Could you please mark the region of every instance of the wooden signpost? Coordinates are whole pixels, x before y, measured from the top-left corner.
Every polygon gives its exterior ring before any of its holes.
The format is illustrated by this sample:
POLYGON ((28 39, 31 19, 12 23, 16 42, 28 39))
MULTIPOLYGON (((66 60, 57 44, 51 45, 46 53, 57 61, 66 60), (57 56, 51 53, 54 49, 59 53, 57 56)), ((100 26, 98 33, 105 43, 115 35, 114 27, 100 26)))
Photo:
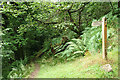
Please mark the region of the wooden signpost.
POLYGON ((107 42, 107 21, 105 17, 103 17, 102 20, 102 47, 103 59, 107 59, 107 44, 106 46, 107 42))
POLYGON ((98 21, 92 22, 92 26, 100 26, 102 23, 102 49, 103 59, 107 59, 107 20, 104 16, 102 19, 102 21, 98 21))

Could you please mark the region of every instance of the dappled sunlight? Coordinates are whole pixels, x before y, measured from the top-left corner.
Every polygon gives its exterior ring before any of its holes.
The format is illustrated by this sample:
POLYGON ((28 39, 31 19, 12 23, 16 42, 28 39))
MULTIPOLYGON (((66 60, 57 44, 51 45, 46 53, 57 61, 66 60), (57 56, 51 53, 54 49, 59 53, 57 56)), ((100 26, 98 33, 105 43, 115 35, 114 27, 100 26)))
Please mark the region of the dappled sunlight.
MULTIPOLYGON (((118 71, 117 66, 117 62, 119 62, 114 59, 118 57, 119 56, 113 54, 117 54, 115 53, 111 53, 110 51, 109 55, 113 55, 115 56, 114 57, 108 56, 108 60, 106 60, 102 59, 102 54, 97 54, 93 56, 79 57, 73 61, 63 63, 59 64, 57 64, 54 66, 47 65, 47 63, 44 67, 43 66, 39 72, 39 74, 35 77, 44 78, 65 78, 63 77, 68 78, 73 78, 71 77, 77 78, 77 77, 81 78, 85 77, 83 78, 96 78, 102 76, 103 73, 100 74, 96 76, 96 74, 98 74, 98 71, 95 70, 99 70, 101 72, 105 72, 100 70, 100 66, 104 65, 105 64, 111 64, 113 68, 113 71, 116 71, 116 68, 118 71)), ((113 50, 112 52, 114 52, 113 50)))
POLYGON ((57 0, 61 2, 49 2, 44 1, 40 2, 11 2, 9 1, 5 2, 1 2, 1 24, 0 35, 1 39, 0 48, 2 50, 2 54, 0 56, 2 59, 1 68, 2 66, 2 73, 1 77, 6 80, 8 79, 21 78, 19 79, 26 78, 111 78, 118 77, 118 39, 118 18, 119 13, 118 4, 113 2, 107 2, 109 3, 101 2, 91 2, 93 1, 85 2, 62 2, 61 0, 57 0))

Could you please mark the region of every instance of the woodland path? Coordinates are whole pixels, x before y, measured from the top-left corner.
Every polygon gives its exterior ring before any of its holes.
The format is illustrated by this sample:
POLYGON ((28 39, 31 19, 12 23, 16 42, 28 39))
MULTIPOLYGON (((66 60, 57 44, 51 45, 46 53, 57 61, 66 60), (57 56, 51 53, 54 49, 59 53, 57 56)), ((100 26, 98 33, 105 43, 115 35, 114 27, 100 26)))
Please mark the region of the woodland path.
POLYGON ((30 74, 29 78, 84 78, 82 77, 87 78, 105 78, 107 77, 114 78, 118 76, 118 54, 116 53, 118 53, 117 49, 119 48, 114 48, 116 49, 112 49, 114 50, 108 53, 109 54, 108 56, 108 60, 103 60, 102 58, 102 54, 90 55, 83 57, 79 57, 77 58, 73 61, 71 61, 63 63, 58 63, 55 65, 51 64, 54 62, 51 60, 46 61, 46 63, 42 64, 41 65, 39 61, 38 61, 34 63, 35 69, 34 67, 34 71, 30 74), (111 73, 109 73, 102 71, 100 67, 106 64, 110 64, 112 66, 113 70, 113 72, 111 73), (49 61, 49 64, 48 62, 49 61))
POLYGON ((35 68, 34 71, 30 74, 29 78, 35 78, 36 74, 38 74, 38 73, 40 69, 40 65, 37 63, 34 64, 35 68))

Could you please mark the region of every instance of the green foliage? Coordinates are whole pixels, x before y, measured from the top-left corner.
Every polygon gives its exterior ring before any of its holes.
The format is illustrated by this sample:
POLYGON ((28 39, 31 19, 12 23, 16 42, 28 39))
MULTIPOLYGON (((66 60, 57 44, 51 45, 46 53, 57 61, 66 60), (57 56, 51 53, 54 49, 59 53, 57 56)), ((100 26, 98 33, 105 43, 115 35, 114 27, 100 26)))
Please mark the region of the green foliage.
POLYGON ((87 57, 79 57, 77 58, 73 61, 67 62, 69 61, 67 61, 63 63, 57 62, 57 65, 55 61, 59 59, 55 58, 57 59, 52 58, 51 60, 51 58, 47 60, 43 60, 45 61, 39 59, 39 63, 41 63, 40 66, 41 64, 41 69, 39 71, 38 76, 37 74, 36 78, 56 78, 54 77, 59 78, 84 78, 82 77, 87 78, 118 78, 118 53, 117 55, 118 51, 118 47, 116 47, 109 53, 108 51, 108 61, 105 61, 105 63, 104 62, 102 59, 102 54, 95 55, 87 57), (110 64, 112 67, 113 72, 106 72, 100 67, 104 65, 105 64, 107 64, 106 63, 110 64), (110 63, 109 61, 110 59, 110 63))
POLYGON ((84 43, 85 44, 87 49, 93 53, 95 53, 95 51, 99 51, 97 50, 101 49, 102 45, 102 32, 101 27, 94 27, 90 28, 86 28, 83 32, 82 39, 84 43))
POLYGON ((13 63, 12 68, 13 66, 12 71, 11 70, 8 76, 8 78, 22 78, 23 76, 23 72, 24 74, 26 70, 24 65, 23 65, 22 61, 17 61, 13 63), (16 67, 15 68, 15 66, 16 66, 16 67))
MULTIPOLYGON (((99 53, 97 52, 102 51, 102 30, 101 26, 98 27, 93 27, 89 28, 91 27, 86 27, 84 31, 81 33, 83 33, 80 37, 83 39, 73 39, 69 42, 65 43, 67 44, 63 46, 69 45, 68 46, 65 50, 66 51, 61 52, 55 55, 58 56, 60 58, 66 59, 68 60, 73 59, 73 58, 82 54, 83 55, 87 49, 91 54, 99 53)), ((114 34, 117 34, 116 27, 118 27, 114 24, 117 24, 117 17, 115 16, 111 17, 112 13, 111 15, 111 12, 109 13, 106 15, 105 15, 107 18, 107 28, 108 26, 107 31, 107 48, 108 46, 107 50, 110 51, 116 46, 114 45, 118 45, 117 44, 115 41, 116 38, 117 40, 117 35, 114 34), (112 23, 112 27, 111 25, 112 23)))
POLYGON ((66 60, 71 60, 78 56, 83 55, 84 55, 84 53, 86 49, 83 42, 81 41, 83 40, 77 39, 72 39, 71 41, 66 43, 64 46, 68 45, 66 49, 65 50, 65 51, 59 53, 54 56, 58 56, 59 58, 68 59, 66 60))
POLYGON ((25 66, 25 60, 19 60, 21 61, 17 61, 13 62, 11 68, 12 66, 12 69, 8 75, 8 78, 22 78, 27 76, 27 74, 28 76, 30 72, 31 74, 31 69, 33 68, 29 66, 25 66))
MULTIPOLYGON (((101 52, 102 46, 102 27, 100 26, 98 27, 93 27, 89 28, 91 27, 86 27, 84 31, 83 30, 83 35, 81 35, 83 41, 86 47, 91 53, 95 53, 99 51, 100 50, 101 52)), ((115 39, 115 35, 117 40, 117 35, 114 34, 117 34, 116 28, 117 28, 116 24, 118 24, 117 20, 118 20, 116 16, 112 16, 112 14, 111 13, 107 13, 109 14, 105 15, 107 18, 107 41, 108 43, 107 44, 108 50, 112 50, 112 49, 115 45, 114 40, 112 43, 111 41, 114 36, 115 39)), ((100 19, 101 21, 102 16, 100 19)))
MULTIPOLYGON (((7 78, 8 76, 7 75, 9 74, 9 77, 23 77, 22 68, 24 69, 24 65, 27 64, 36 57, 36 55, 40 56, 45 55, 46 59, 47 58, 54 54, 52 54, 51 49, 53 48, 57 54, 56 56, 61 57, 68 60, 72 59, 76 57, 84 54, 85 50, 90 50, 91 52, 93 47, 95 51, 101 48, 101 29, 99 28, 94 28, 85 29, 85 28, 90 26, 93 19, 99 19, 103 16, 104 16, 109 12, 111 12, 111 14, 106 16, 110 17, 107 21, 113 25, 109 24, 108 28, 110 28, 114 25, 117 29, 117 25, 115 26, 117 20, 116 17, 117 16, 111 17, 112 13, 113 14, 111 9, 109 3, 93 3, 91 2, 87 4, 85 3, 77 2, 64 2, 56 3, 44 2, 40 3, 34 2, 11 2, 8 4, 7 2, 3 2, 2 5, 2 30, 0 33, 1 38, 2 36, 2 41, 0 45, 2 49, 3 63, 3 77, 7 78), (78 39, 74 39, 81 35, 84 29, 86 30, 83 32, 82 40, 78 39), (68 38, 68 41, 61 41, 64 36, 68 38), (21 60, 25 60, 25 64, 21 61, 21 60), (16 66, 20 67, 18 68, 14 67, 16 66), (112 19, 113 21, 110 20, 112 19), (26 59, 27 56, 27 61, 26 59), (16 63, 18 62, 19 64, 16 63), (17 72, 18 69, 18 74, 17 72)), ((114 31, 108 29, 108 38, 111 38, 111 35, 114 35, 114 31)), ((114 7, 116 8, 116 3, 114 3, 114 7)), ((117 44, 110 44, 112 46, 117 44)))

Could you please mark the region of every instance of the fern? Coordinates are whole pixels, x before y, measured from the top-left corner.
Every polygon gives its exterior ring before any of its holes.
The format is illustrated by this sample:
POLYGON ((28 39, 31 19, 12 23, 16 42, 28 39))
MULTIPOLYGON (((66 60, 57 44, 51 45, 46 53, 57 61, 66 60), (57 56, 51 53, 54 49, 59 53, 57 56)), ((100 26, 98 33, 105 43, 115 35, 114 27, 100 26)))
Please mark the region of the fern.
POLYGON ((86 49, 82 40, 78 39, 71 39, 71 41, 67 42, 66 45, 68 45, 66 49, 64 49, 66 50, 55 55, 56 56, 60 58, 66 59, 66 57, 68 61, 69 60, 73 59, 78 56, 83 55, 84 55, 84 53, 86 49))
MULTIPOLYGON (((82 33, 84 34, 82 35, 81 36, 83 41, 87 49, 92 53, 96 53, 100 50, 101 52, 102 46, 102 30, 101 26, 99 27, 94 27, 88 28, 90 27, 85 28, 85 29, 82 33)), ((112 36, 116 33, 113 28, 111 28, 109 27, 110 23, 108 23, 107 34, 107 39, 109 43, 110 39, 111 37, 112 39, 112 36)), ((107 46, 110 48, 112 47, 109 47, 110 45, 107 46)), ((109 17, 108 20, 109 22, 109 17)))

